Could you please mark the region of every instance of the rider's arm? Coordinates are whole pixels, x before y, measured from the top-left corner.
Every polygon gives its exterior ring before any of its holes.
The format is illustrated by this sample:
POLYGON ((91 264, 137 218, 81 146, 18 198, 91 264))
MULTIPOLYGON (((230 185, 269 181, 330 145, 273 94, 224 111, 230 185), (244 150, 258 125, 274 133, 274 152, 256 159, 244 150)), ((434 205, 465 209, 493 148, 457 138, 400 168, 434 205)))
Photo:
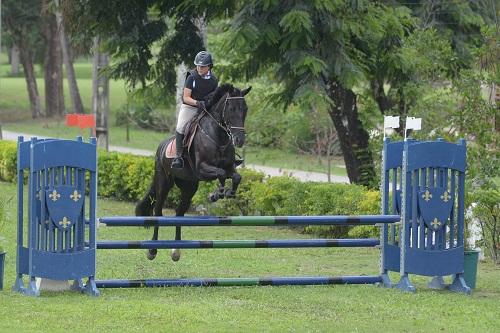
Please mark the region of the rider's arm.
POLYGON ((184 88, 183 95, 183 103, 188 105, 195 106, 196 108, 197 101, 191 97, 192 89, 186 88, 184 88))

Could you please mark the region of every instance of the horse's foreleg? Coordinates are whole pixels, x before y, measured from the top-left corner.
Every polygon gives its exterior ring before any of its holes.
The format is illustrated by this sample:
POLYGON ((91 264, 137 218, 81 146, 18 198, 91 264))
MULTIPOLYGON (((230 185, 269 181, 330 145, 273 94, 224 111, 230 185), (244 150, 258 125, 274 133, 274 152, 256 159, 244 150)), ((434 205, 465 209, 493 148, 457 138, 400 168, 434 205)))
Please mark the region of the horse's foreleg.
POLYGON ((225 191, 225 197, 227 198, 231 198, 235 197, 237 189, 238 188, 242 178, 241 175, 235 172, 231 175, 232 183, 232 188, 225 191))
POLYGON ((225 170, 220 168, 209 165, 206 163, 201 163, 198 167, 198 171, 200 176, 200 179, 205 180, 211 180, 215 178, 219 180, 220 185, 217 192, 209 194, 209 199, 212 203, 216 201, 220 198, 223 198, 225 190, 224 191, 225 181, 227 178, 227 174, 225 170))

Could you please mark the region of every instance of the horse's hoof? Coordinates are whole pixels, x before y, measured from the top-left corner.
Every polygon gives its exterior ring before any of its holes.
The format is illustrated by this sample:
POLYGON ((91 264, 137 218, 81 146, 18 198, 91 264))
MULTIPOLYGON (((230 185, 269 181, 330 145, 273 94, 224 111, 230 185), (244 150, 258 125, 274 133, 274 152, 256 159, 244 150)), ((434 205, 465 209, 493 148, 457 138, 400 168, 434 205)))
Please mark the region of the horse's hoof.
POLYGON ((155 249, 150 249, 152 250, 148 250, 147 254, 147 258, 150 260, 154 260, 155 259, 157 254, 157 250, 155 249))
POLYGON ((234 198, 235 196, 235 191, 234 191, 231 189, 227 189, 225 192, 225 197, 228 198, 234 198))
POLYGON ((219 199, 219 195, 216 193, 211 193, 210 195, 209 193, 208 200, 211 202, 215 202, 219 199))
POLYGON ((218 194, 220 198, 224 198, 224 197, 226 190, 224 187, 222 187, 218 189, 218 194))
POLYGON ((180 258, 180 250, 178 249, 172 249, 171 254, 171 259, 175 262, 177 262, 180 258))

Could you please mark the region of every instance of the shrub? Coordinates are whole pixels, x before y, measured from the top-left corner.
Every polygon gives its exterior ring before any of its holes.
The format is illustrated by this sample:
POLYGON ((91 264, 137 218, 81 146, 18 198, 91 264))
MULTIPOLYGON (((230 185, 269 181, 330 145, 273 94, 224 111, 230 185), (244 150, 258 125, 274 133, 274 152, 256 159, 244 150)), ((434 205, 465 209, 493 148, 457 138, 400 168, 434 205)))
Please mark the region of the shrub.
MULTIPOLYGON (((248 169, 239 169, 242 179, 235 199, 223 199, 211 204, 207 199, 209 193, 217 189, 219 182, 200 182, 198 191, 194 197, 192 203, 198 210, 211 215, 265 215, 269 216, 306 215, 352 215, 377 214, 380 210, 379 206, 380 196, 378 192, 368 190, 362 186, 332 183, 300 182, 298 179, 284 176, 280 177, 265 177, 263 173, 248 169)), ((102 197, 109 197, 121 200, 134 201, 140 200, 150 186, 154 171, 154 158, 98 150, 98 194, 102 197)), ((378 231, 377 227, 363 227, 308 226, 303 229, 307 232, 341 238, 348 237, 375 236, 378 231)), ((0 146, 0 175, 3 180, 14 181, 16 172, 16 143, 5 143, 1 141, 0 146)), ((166 207, 176 208, 180 198, 180 192, 175 186, 168 197, 166 207)), ((226 186, 230 186, 229 180, 226 186)))
POLYGON ((5 141, 0 141, 0 180, 11 182, 15 182, 17 173, 17 145, 15 142, 5 141))
POLYGON ((482 239, 481 242, 486 249, 488 254, 496 264, 500 264, 500 192, 497 187, 487 188, 477 189, 472 195, 472 199, 475 204, 472 209, 473 217, 479 221, 482 239))
MULTIPOLYGON (((193 199, 192 203, 196 210, 211 215, 254 215, 255 197, 253 189, 263 182, 264 177, 263 173, 254 170, 242 168, 238 171, 242 177, 242 180, 238 188, 236 198, 232 199, 224 199, 220 200, 215 203, 209 203, 207 199, 209 194, 217 189, 219 184, 219 181, 205 182, 200 182, 198 190, 193 199)), ((225 184, 230 187, 230 181, 225 184)))

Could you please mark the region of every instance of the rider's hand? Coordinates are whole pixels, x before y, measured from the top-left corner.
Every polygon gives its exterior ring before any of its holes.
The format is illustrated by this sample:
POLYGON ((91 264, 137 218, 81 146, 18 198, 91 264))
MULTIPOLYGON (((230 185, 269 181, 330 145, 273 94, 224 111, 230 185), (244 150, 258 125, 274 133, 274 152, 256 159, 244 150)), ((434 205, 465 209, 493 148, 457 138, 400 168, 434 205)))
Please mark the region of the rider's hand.
POLYGON ((200 100, 196 102, 196 105, 199 111, 203 111, 206 110, 205 102, 201 100, 200 100))

